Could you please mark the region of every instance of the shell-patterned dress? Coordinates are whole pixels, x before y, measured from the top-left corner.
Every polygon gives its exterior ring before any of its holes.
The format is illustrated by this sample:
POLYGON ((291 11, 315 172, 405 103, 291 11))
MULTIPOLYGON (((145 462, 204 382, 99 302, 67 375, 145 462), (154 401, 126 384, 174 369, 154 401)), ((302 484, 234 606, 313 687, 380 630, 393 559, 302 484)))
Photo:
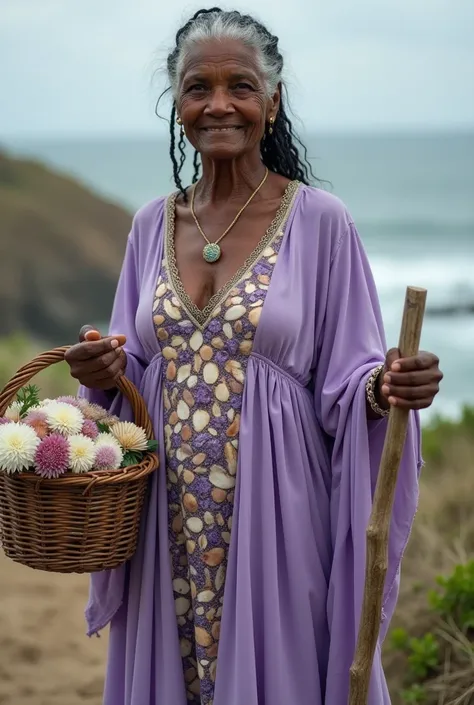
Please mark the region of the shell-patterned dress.
POLYGON ((283 236, 283 231, 299 182, 291 182, 286 189, 277 214, 254 252, 224 289, 217 293, 202 311, 190 300, 179 278, 174 246, 175 195, 170 197, 166 207, 165 254, 157 284, 153 307, 154 324, 164 360, 164 423, 169 520, 169 540, 174 596, 187 699, 194 705, 212 705, 215 681, 228 552, 231 536, 233 507, 237 468, 240 416, 247 361, 283 236))

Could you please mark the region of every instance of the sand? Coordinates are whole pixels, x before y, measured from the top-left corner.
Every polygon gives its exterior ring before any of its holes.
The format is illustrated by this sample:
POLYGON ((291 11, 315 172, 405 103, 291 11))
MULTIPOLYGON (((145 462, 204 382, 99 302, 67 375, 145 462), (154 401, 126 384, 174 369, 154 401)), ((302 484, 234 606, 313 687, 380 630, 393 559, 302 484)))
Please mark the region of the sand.
POLYGON ((0 705, 101 705, 107 641, 106 631, 100 638, 88 638, 85 634, 84 608, 87 597, 88 576, 51 574, 26 568, 7 559, 0 549, 0 705))

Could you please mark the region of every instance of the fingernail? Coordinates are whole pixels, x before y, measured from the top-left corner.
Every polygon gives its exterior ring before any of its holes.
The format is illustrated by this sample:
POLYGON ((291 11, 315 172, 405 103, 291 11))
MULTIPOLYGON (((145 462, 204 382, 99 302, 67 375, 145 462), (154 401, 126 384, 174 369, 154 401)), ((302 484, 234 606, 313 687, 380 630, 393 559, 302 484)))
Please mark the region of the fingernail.
POLYGON ((386 397, 390 393, 390 389, 389 386, 384 384, 382 387, 382 392, 386 397))
POLYGON ((124 347, 120 346, 116 348, 117 355, 118 354, 120 354, 122 352, 123 348, 124 347))
POLYGON ((390 396, 389 398, 388 396, 388 401, 391 405, 396 406, 396 398, 392 396, 390 396))
POLYGON ((399 372, 401 370, 401 366, 399 362, 397 361, 398 362, 394 362, 391 366, 391 371, 395 372, 399 372))
POLYGON ((383 380, 385 383, 389 384, 391 382, 391 378, 389 374, 385 374, 383 380))
POLYGON ((115 349, 119 346, 119 342, 116 340, 112 340, 111 342, 111 346, 114 350, 115 349))

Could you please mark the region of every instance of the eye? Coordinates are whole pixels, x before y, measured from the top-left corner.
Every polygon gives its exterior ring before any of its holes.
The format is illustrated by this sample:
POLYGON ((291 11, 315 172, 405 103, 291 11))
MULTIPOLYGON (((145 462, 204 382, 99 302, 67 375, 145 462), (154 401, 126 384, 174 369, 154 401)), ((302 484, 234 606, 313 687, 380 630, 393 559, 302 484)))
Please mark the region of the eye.
POLYGON ((195 83, 197 84, 193 84, 186 89, 186 93, 192 92, 197 93, 202 92, 206 90, 206 86, 205 85, 200 83, 195 83))
POLYGON ((253 87, 249 84, 244 82, 240 82, 236 84, 235 83, 234 90, 235 90, 239 92, 245 92, 254 91, 253 87))

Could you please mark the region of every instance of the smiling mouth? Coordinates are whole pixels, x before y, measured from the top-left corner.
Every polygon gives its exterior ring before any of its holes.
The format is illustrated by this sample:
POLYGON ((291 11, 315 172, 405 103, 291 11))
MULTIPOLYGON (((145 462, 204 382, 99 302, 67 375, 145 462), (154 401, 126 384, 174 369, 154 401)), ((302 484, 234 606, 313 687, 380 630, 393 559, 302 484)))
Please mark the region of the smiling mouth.
POLYGON ((229 126, 225 127, 207 127, 201 128, 203 131, 211 133, 231 133, 243 129, 243 126, 229 126))

